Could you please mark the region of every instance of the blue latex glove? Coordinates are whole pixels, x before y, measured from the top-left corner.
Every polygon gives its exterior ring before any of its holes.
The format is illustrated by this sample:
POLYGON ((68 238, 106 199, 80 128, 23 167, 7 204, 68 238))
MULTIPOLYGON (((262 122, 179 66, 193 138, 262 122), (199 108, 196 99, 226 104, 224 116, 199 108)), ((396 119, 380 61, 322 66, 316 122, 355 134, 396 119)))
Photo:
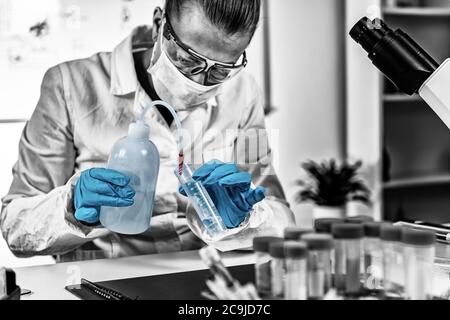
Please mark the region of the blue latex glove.
MULTIPOLYGON (((218 210, 226 227, 231 229, 239 226, 245 219, 252 209, 254 205, 265 198, 265 188, 258 186, 255 190, 251 189, 251 175, 246 172, 240 172, 236 164, 225 164, 217 160, 214 160, 205 164, 193 173, 193 180, 202 183, 207 191, 218 210)), ((180 187, 180 193, 186 196, 185 192, 180 187)))
POLYGON ((75 217, 78 221, 90 224, 95 224, 99 223, 100 206, 119 207, 127 207, 134 204, 135 191, 129 185, 130 179, 117 171, 100 168, 95 168, 83 172, 80 177, 75 187, 74 204, 76 210, 75 217))

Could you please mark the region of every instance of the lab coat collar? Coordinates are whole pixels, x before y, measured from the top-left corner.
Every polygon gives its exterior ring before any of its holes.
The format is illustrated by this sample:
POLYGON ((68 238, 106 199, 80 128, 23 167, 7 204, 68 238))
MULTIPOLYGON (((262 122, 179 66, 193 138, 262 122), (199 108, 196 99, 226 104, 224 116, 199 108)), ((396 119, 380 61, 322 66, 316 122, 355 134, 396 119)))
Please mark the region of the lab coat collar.
POLYGON ((138 79, 136 74, 133 53, 140 50, 152 48, 154 44, 152 38, 152 28, 148 26, 139 26, 132 31, 131 35, 124 40, 113 50, 111 60, 111 75, 110 92, 114 95, 127 95, 135 92, 138 85, 138 79))

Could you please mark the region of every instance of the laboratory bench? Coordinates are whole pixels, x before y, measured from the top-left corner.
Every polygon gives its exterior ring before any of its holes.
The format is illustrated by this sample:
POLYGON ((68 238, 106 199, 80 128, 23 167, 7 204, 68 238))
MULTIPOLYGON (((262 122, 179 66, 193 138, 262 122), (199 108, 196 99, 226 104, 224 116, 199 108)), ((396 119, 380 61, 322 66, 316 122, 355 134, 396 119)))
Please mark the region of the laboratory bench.
MULTIPOLYGON (((71 262, 40 266, 20 268, 13 269, 16 273, 17 284, 23 289, 31 290, 32 294, 22 296, 21 300, 77 300, 78 298, 66 290, 64 286, 79 284, 82 277, 94 282, 142 277, 207 269, 206 265, 201 259, 198 251, 186 251, 182 252, 148 255, 111 259, 106 259, 76 262, 71 262)), ((254 264, 255 261, 253 253, 237 252, 230 252, 221 255, 226 266, 230 267, 234 266, 254 264)))
MULTIPOLYGON (((66 290, 64 286, 78 284, 82 277, 94 282, 143 277, 207 269, 197 250, 180 252, 109 259, 62 263, 53 265, 19 268, 15 269, 18 285, 23 289, 31 290, 32 294, 21 296, 22 300, 77 300, 78 298, 66 290)), ((436 263, 434 284, 440 293, 450 289, 450 245, 438 244, 436 248, 436 263)), ((255 264, 255 257, 252 253, 240 252, 222 253, 224 264, 228 267, 255 264)))

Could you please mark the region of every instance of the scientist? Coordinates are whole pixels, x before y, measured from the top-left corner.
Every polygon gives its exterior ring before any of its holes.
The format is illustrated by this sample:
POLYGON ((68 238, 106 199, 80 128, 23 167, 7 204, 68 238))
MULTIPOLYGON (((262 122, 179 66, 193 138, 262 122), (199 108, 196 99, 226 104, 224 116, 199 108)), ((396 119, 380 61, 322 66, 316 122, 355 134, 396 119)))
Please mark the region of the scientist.
POLYGON ((53 255, 61 261, 124 256, 196 249, 211 241, 202 238, 199 223, 186 198, 178 192, 178 183, 174 173, 177 162, 174 119, 163 109, 156 109, 149 113, 147 121, 151 129, 151 139, 160 151, 161 163, 151 228, 143 234, 133 236, 114 233, 102 227, 98 221, 101 206, 131 206, 134 200, 134 191, 129 185, 129 177, 105 168, 111 148, 118 139, 126 135, 129 124, 135 120, 146 102, 162 99, 175 107, 186 134, 185 145, 187 162, 197 164, 196 178, 204 181, 228 229, 228 237, 212 244, 221 251, 249 248, 254 236, 280 234, 285 227, 293 223, 293 216, 287 205, 282 188, 274 172, 264 120, 263 98, 254 80, 244 70, 247 63, 246 50, 258 25, 260 13, 260 0, 166 0, 164 11, 158 8, 154 12, 153 27, 139 27, 111 53, 99 53, 89 58, 63 63, 48 70, 43 80, 39 102, 21 137, 18 160, 13 169, 13 183, 7 196, 2 199, 1 230, 12 252, 18 256, 53 255))

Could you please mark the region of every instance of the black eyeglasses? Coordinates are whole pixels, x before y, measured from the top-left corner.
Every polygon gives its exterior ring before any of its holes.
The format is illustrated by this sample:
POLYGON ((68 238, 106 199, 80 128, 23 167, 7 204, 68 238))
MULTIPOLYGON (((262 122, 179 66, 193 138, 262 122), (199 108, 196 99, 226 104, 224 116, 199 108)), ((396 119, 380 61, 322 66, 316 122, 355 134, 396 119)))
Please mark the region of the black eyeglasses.
POLYGON ((206 73, 204 85, 213 85, 222 83, 233 77, 246 67, 248 62, 245 51, 237 63, 233 64, 216 61, 210 59, 196 52, 188 46, 182 43, 175 33, 166 13, 164 16, 163 36, 167 41, 163 42, 163 48, 171 61, 183 75, 188 77, 204 73, 206 73))

